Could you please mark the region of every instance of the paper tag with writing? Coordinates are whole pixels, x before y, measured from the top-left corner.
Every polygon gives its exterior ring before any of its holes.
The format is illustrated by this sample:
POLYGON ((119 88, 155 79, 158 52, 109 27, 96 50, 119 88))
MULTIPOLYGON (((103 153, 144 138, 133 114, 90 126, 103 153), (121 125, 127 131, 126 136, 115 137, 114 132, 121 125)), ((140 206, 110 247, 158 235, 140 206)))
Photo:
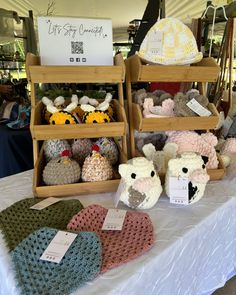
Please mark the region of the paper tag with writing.
POLYGON ((152 52, 151 53, 156 55, 157 54, 162 54, 163 44, 163 32, 161 31, 156 31, 149 34, 148 43, 148 50, 152 52))
POLYGON ((108 211, 103 224, 102 229, 103 230, 122 230, 122 229, 126 214, 126 210, 112 209, 108 209, 108 211))
POLYGON ((119 202, 121 193, 124 191, 126 185, 124 179, 121 178, 119 185, 115 194, 114 200, 114 204, 115 208, 116 208, 119 202))
POLYGON ((60 201, 60 199, 59 198, 49 197, 51 198, 44 199, 44 200, 40 202, 35 204, 36 205, 31 206, 30 209, 41 210, 55 203, 60 201))
POLYGON ((183 205, 187 205, 189 204, 189 200, 188 183, 189 182, 188 178, 176 177, 170 177, 169 180, 169 189, 170 203, 178 204, 183 205))
POLYGON ((43 260, 56 263, 60 263, 60 262, 73 242, 77 236, 77 234, 68 232, 60 231, 59 230, 48 246, 40 258, 40 260, 43 260))
POLYGON ((197 114, 202 117, 209 117, 211 114, 211 112, 205 108, 200 104, 199 104, 194 98, 190 100, 187 104, 188 107, 197 114))
POLYGON ((230 116, 227 116, 223 123, 222 129, 222 133, 225 138, 228 134, 230 128, 233 123, 233 121, 230 116))

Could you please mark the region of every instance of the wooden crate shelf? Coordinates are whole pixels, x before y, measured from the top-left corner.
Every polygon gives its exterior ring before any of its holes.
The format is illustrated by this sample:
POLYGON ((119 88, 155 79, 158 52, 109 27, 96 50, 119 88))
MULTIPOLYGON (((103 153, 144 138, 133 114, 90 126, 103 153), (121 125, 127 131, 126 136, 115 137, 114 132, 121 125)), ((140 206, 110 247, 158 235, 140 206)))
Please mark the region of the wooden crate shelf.
POLYGON ((105 136, 110 137, 125 136, 126 133, 127 123, 126 117, 124 109, 121 105, 118 100, 113 100, 115 113, 117 118, 116 122, 96 124, 85 124, 57 125, 42 125, 41 115, 43 106, 43 102, 39 102, 32 110, 31 122, 30 126, 32 138, 36 140, 57 139, 85 138, 96 138, 105 136))
MULTIPOLYGON (((36 197, 46 198, 47 197, 59 197, 75 195, 85 195, 95 193, 99 193, 112 192, 116 191, 120 182, 120 178, 118 172, 114 173, 114 179, 105 181, 91 182, 80 182, 72 184, 62 185, 56 185, 48 186, 43 183, 42 176, 43 170, 46 164, 43 152, 43 148, 42 148, 34 168, 33 183, 33 192, 36 197)), ((124 164, 127 160, 127 155, 122 152, 121 148, 119 148, 120 152, 120 157, 119 162, 124 164)))
POLYGON ((149 65, 141 61, 138 55, 133 55, 127 59, 126 64, 129 69, 131 82, 194 82, 216 82, 217 79, 220 72, 220 68, 217 64, 213 58, 204 58, 198 63, 194 64, 190 66, 175 66, 149 65))
POLYGON ((214 104, 209 104, 208 107, 211 112, 212 112, 212 116, 206 117, 174 117, 152 118, 145 118, 143 117, 141 109, 139 105, 135 103, 132 103, 133 125, 134 129, 138 130, 140 132, 160 131, 169 130, 199 130, 214 129, 217 125, 219 121, 219 115, 214 104))

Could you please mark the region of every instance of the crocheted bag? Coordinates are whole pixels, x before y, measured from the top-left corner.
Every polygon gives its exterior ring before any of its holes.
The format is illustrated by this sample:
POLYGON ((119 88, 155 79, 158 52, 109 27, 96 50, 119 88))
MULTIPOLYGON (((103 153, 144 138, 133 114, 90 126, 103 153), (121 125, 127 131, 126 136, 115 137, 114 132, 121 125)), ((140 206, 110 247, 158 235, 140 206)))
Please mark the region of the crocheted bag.
POLYGON ((28 198, 15 203, 11 206, 0 212, 0 229, 1 229, 7 244, 10 250, 14 249, 21 241, 31 233, 41 227, 51 227, 62 230, 66 229, 66 225, 73 215, 79 212, 83 207, 79 200, 62 200, 42 210, 33 210, 29 208, 43 199, 36 198, 28 198))
POLYGON ((108 270, 121 265, 141 255, 150 249, 154 243, 153 228, 151 220, 147 214, 140 212, 133 212, 127 211, 122 231, 107 231, 101 230, 102 226, 108 210, 98 205, 90 205, 72 218, 67 227, 68 230, 79 231, 93 231, 100 237, 102 244, 103 254, 102 252, 103 259, 101 271, 102 273, 108 270))
POLYGON ((101 252, 101 244, 100 240, 95 233, 83 232, 79 233, 59 264, 45 261, 39 259, 57 232, 57 229, 46 228, 42 228, 29 235, 26 239, 25 239, 11 252, 11 256, 13 263, 18 285, 21 290, 21 294, 34 295, 57 295, 61 294, 66 295, 74 291, 84 283, 93 279, 99 274, 102 261, 101 252))

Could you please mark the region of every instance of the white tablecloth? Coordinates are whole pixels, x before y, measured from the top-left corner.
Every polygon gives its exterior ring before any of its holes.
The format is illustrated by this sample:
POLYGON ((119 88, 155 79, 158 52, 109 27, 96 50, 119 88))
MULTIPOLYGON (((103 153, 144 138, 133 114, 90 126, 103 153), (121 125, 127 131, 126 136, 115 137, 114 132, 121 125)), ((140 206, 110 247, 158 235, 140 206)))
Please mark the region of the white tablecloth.
MULTIPOLYGON (((162 196, 154 208, 146 211, 150 216, 155 230, 155 245, 151 250, 142 256, 124 265, 99 276, 93 281, 80 288, 72 294, 101 295, 105 294, 114 295, 141 295, 146 294, 151 295, 155 294, 166 295, 184 295, 207 294, 224 285, 230 274, 236 270, 236 180, 230 175, 225 179, 219 182, 212 182, 208 184, 204 198, 197 203, 190 206, 182 207, 170 204, 167 197, 162 196)), ((23 173, 8 177, 0 180, 0 210, 4 209, 18 200, 33 196, 31 188, 32 184, 32 170, 23 173)), ((1 234, 0 237, 0 295, 19 295, 9 257, 1 234)), ((85 207, 91 204, 100 204, 108 208, 113 208, 113 194, 103 194, 77 197, 85 207)))

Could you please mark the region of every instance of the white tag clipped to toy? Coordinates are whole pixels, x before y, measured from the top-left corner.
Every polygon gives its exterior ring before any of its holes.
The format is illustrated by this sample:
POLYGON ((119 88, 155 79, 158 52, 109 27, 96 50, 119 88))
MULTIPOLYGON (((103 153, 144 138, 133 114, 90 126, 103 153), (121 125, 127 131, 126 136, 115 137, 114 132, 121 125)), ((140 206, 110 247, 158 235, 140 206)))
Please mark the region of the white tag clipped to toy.
POLYGON ((57 233, 51 241, 48 246, 45 250, 39 260, 43 260, 56 263, 60 263, 60 262, 77 236, 77 234, 63 231, 58 231, 57 233))
POLYGON ((123 178, 121 178, 120 182, 115 195, 114 200, 114 204, 115 208, 116 208, 120 200, 121 193, 125 190, 125 186, 126 186, 125 182, 123 178))
POLYGON ((200 104, 199 104, 194 98, 190 100, 187 104, 187 105, 191 110, 197 114, 202 117, 209 117, 211 114, 212 113, 200 104))
POLYGON ((222 134, 225 138, 227 136, 230 128, 233 123, 233 121, 230 116, 227 116, 223 123, 222 130, 222 134))
POLYGON ((155 55, 158 54, 162 55, 163 43, 163 32, 161 31, 157 31, 150 33, 148 36, 148 49, 151 53, 155 55))
POLYGON ((118 230, 118 231, 122 230, 122 229, 126 214, 126 210, 112 209, 108 209, 108 211, 103 224, 102 229, 103 230, 118 230))
POLYGON ((188 178, 176 177, 170 177, 169 180, 169 189, 170 203, 178 204, 183 205, 188 205, 189 203, 189 199, 188 182, 189 182, 188 178))
POLYGON ((51 205, 60 201, 60 199, 59 198, 49 197, 51 198, 44 199, 44 200, 40 202, 35 204, 36 205, 31 206, 30 209, 39 210, 41 210, 51 205))

